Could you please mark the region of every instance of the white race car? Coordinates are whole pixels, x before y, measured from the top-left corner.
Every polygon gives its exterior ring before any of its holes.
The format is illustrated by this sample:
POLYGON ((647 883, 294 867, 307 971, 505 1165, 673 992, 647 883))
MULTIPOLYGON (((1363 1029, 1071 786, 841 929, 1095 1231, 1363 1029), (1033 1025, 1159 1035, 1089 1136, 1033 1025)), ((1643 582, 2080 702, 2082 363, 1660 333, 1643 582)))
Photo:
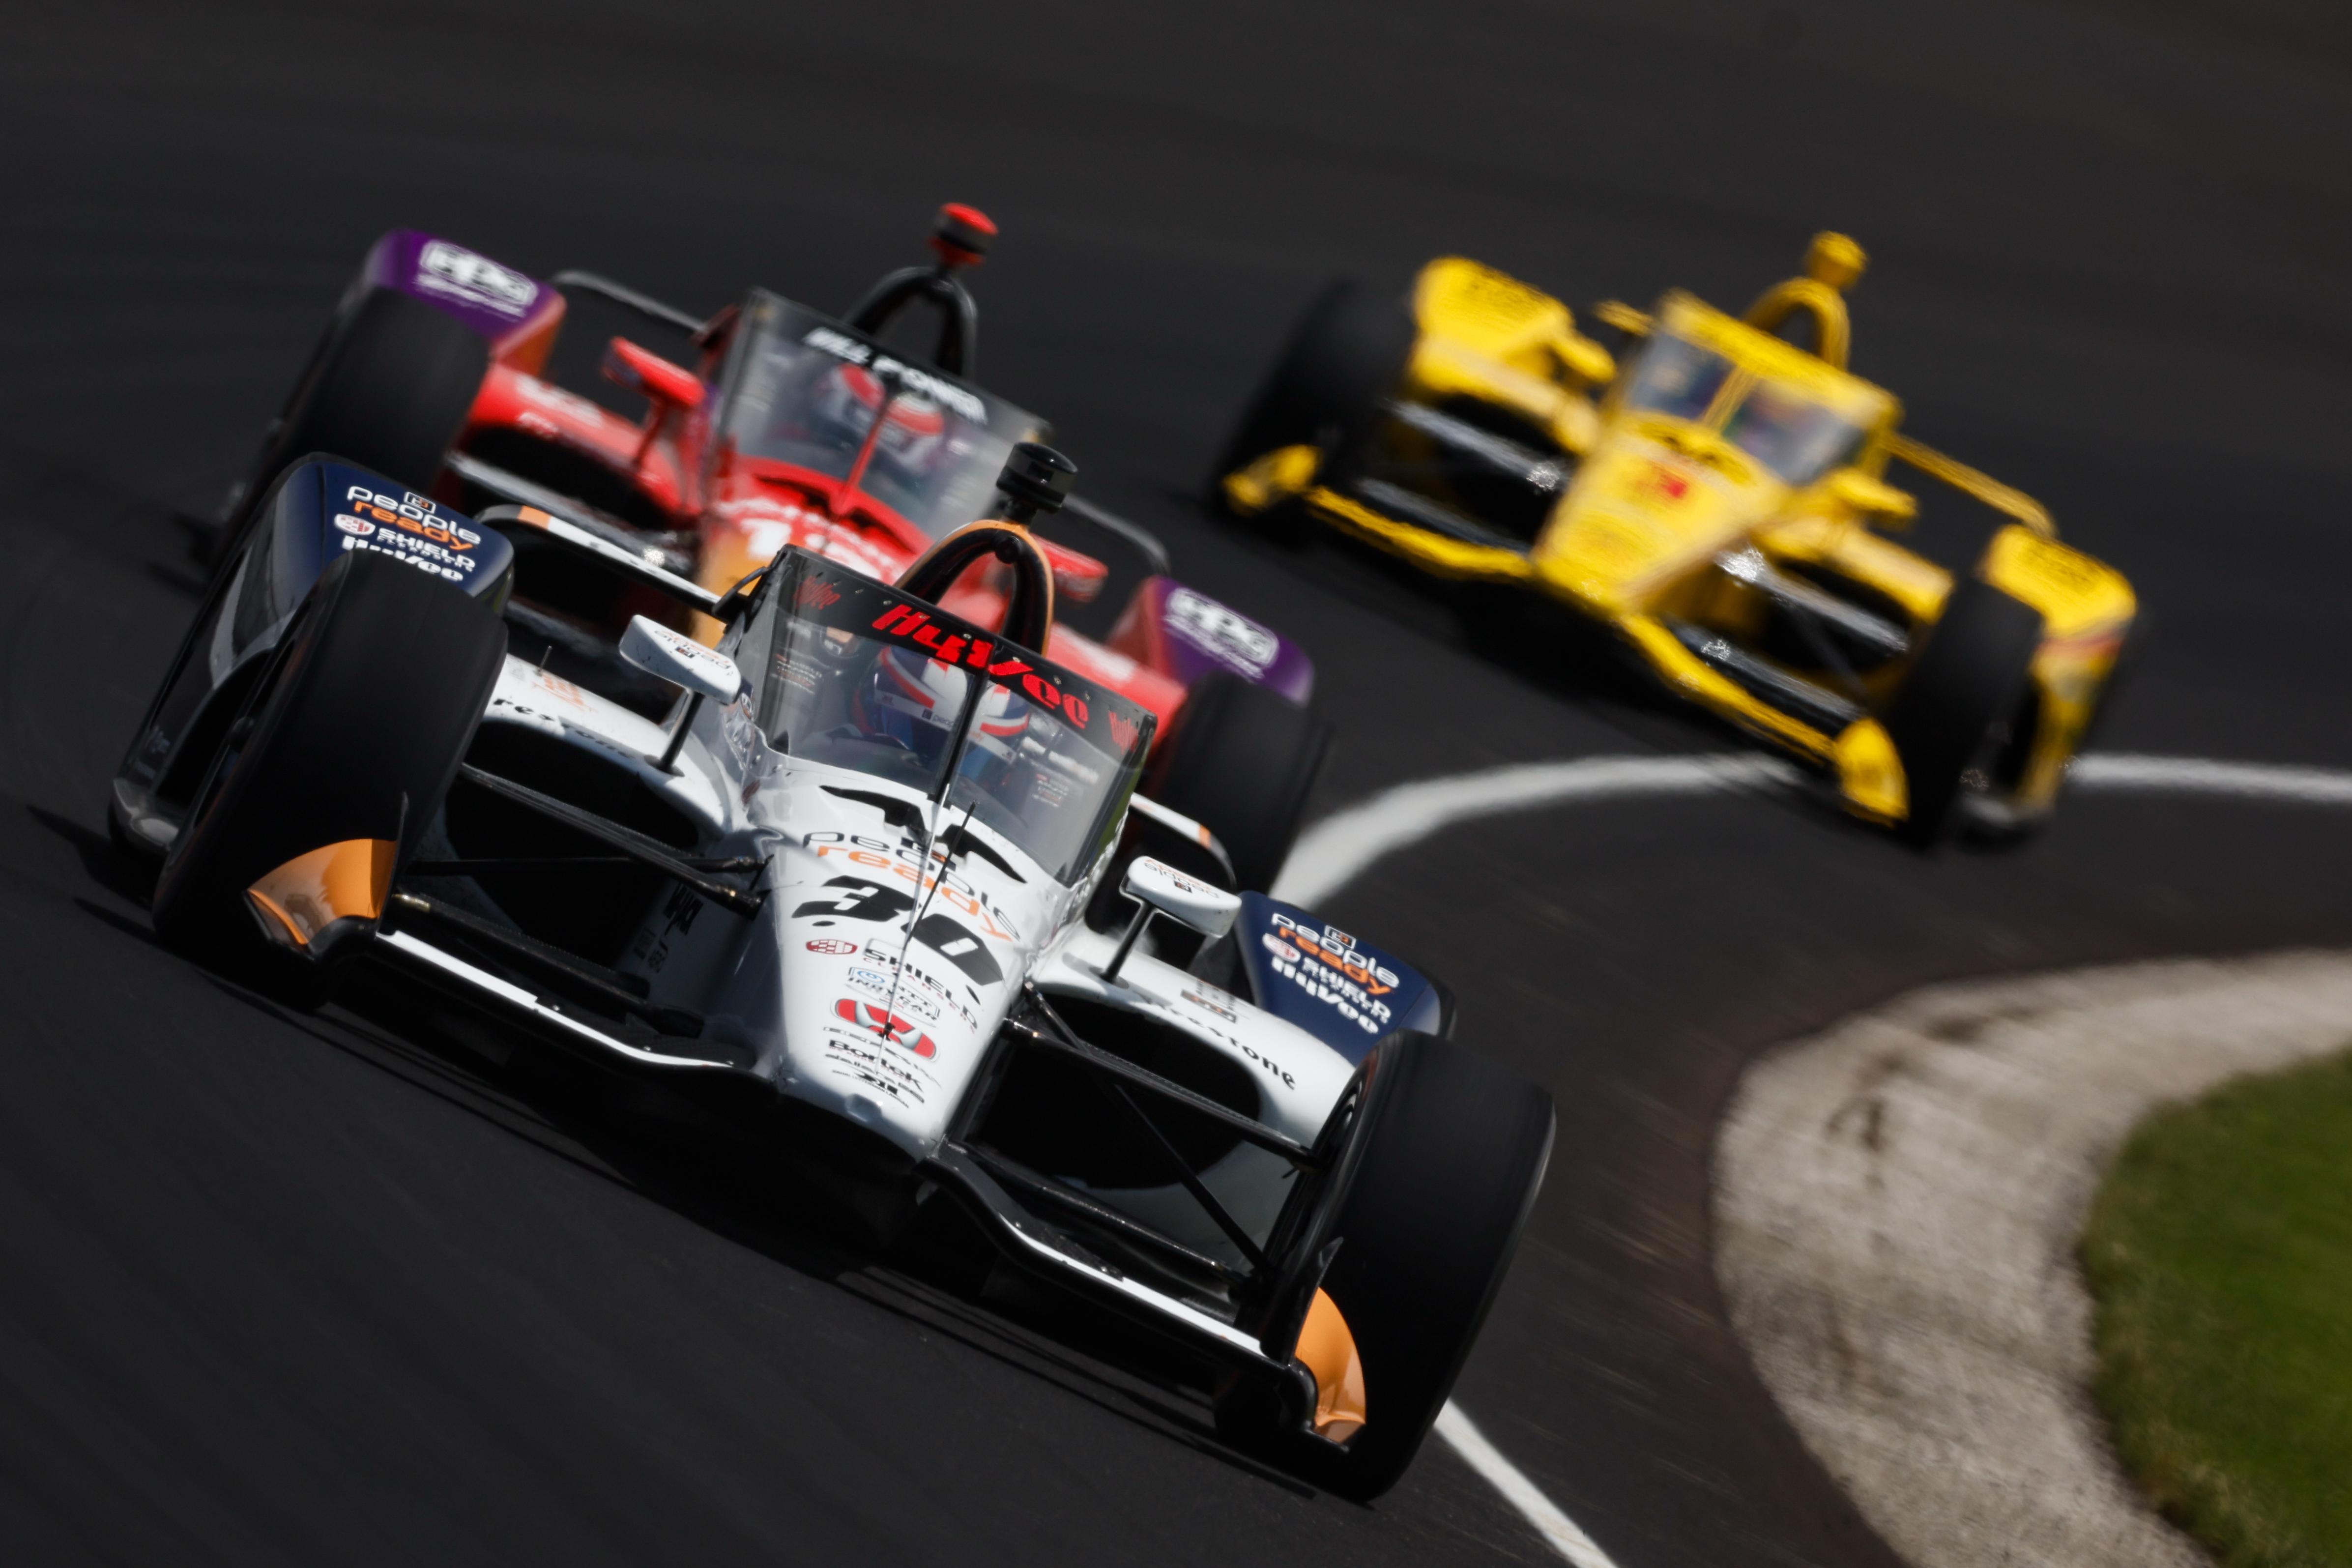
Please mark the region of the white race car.
POLYGON ((1542 1174, 1554 1128, 1549 1096, 1445 1038, 1451 1004, 1411 967, 1295 908, 1226 887, 1206 831, 1136 795, 1151 713, 1035 654, 1052 624, 1052 573, 1023 524, 1060 500, 1074 469, 1044 448, 1021 447, 1004 471, 1003 517, 950 533, 891 585, 794 548, 720 596, 547 513, 507 506, 471 520, 332 458, 304 460, 279 477, 189 634, 115 780, 112 820, 123 844, 162 856, 152 913, 165 941, 270 985, 314 993, 352 963, 394 964, 431 985, 447 1008, 654 1072, 761 1085, 798 1152, 903 1209, 951 1194, 1015 1265, 1117 1307, 1194 1347, 1227 1436, 1349 1495, 1377 1495, 1402 1474, 1444 1401, 1498 1286, 1542 1174), (679 689, 659 724, 509 653, 503 613, 524 531, 535 561, 616 575, 656 613, 630 623, 623 657, 679 689), (1003 626, 962 622, 937 602, 971 572, 1004 585, 1003 626), (716 650, 678 632, 690 610, 727 625, 716 650))

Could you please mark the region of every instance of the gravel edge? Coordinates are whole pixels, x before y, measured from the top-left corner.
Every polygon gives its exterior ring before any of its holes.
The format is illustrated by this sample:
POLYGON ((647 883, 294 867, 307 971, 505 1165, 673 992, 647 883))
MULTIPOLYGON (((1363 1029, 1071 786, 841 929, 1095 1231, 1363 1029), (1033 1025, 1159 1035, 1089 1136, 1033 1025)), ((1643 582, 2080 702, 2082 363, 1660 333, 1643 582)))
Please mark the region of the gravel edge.
POLYGON ((2352 1042, 2352 954, 2293 952, 2237 960, 2156 963, 1923 989, 1761 1057, 1748 1068, 1717 1135, 1714 1175, 1715 1260, 1733 1326, 1798 1432, 1881 1534, 1916 1568, 1993 1568, 2028 1563, 2190 1568, 2209 1559, 2148 1508, 2111 1456, 2104 1420, 2090 1400, 2092 1304, 2075 1260, 2075 1244, 2106 1162, 2131 1127, 2157 1103, 2192 1098, 2228 1078, 2282 1068, 2352 1042))

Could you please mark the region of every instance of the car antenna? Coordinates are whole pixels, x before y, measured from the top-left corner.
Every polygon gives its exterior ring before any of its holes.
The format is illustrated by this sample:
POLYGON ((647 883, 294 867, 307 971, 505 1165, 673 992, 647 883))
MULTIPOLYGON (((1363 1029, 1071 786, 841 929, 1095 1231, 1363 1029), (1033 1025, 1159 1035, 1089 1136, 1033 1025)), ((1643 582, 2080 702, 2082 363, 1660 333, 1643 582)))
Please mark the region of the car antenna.
MULTIPOLYGON (((983 673, 970 674, 969 696, 961 714, 954 744, 926 827, 920 855, 919 897, 910 908, 893 975, 883 1029, 886 1040, 897 1017, 896 1003, 911 954, 914 930, 928 917, 929 903, 946 875, 945 862, 933 872, 932 851, 940 837, 940 816, 958 778, 990 678, 983 673)), ((974 807, 966 807, 967 824, 974 807)))
MULTIPOLYGON (((1058 510, 1075 480, 1076 468, 1058 454, 1029 442, 1015 447, 1000 475, 996 509, 1005 520, 1024 528, 1041 512, 1058 510)), ((972 673, 971 693, 961 716, 947 772, 933 806, 921 851, 922 875, 931 879, 909 913, 889 994, 888 1017, 895 1019, 897 997, 910 954, 913 930, 927 917, 929 901, 945 875, 953 852, 933 875, 930 856, 939 838, 940 815, 954 788, 991 676, 972 673)), ((999 537, 998 557, 1010 563, 1019 547, 1010 535, 999 537)), ((962 829, 966 834, 977 803, 966 808, 962 829)))

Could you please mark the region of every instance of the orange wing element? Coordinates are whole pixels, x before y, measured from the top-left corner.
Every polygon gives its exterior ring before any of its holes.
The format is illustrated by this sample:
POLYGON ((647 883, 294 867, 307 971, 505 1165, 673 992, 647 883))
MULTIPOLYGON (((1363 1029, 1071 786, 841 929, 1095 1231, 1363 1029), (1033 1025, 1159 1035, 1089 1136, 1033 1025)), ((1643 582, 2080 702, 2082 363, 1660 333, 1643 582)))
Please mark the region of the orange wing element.
POLYGON ((337 842, 299 856, 263 876, 248 888, 246 895, 266 934, 273 942, 316 956, 357 928, 347 921, 372 924, 381 914, 388 896, 398 846, 394 841, 363 838, 337 842))
POLYGON ((1319 1288, 1316 1292, 1301 1330, 1294 1356, 1314 1374, 1318 1394, 1312 1421, 1317 1435, 1335 1443, 1344 1442, 1365 1425, 1367 1418, 1363 1369, 1353 1337, 1334 1300, 1319 1288))

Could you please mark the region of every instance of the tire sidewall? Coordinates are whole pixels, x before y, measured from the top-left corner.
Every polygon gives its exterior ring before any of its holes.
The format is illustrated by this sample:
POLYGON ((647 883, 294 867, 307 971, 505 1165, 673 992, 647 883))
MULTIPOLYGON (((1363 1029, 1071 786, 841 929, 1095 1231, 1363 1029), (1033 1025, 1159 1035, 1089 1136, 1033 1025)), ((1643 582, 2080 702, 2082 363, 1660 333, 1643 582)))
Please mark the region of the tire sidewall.
POLYGON ((446 794, 486 705, 505 652, 505 628, 495 608, 388 556, 355 552, 335 561, 307 597, 237 722, 251 724, 234 756, 217 755, 160 873, 153 909, 157 929, 173 946, 211 952, 256 929, 243 905, 243 889, 278 864, 326 845, 355 838, 395 838, 404 862, 446 794))

